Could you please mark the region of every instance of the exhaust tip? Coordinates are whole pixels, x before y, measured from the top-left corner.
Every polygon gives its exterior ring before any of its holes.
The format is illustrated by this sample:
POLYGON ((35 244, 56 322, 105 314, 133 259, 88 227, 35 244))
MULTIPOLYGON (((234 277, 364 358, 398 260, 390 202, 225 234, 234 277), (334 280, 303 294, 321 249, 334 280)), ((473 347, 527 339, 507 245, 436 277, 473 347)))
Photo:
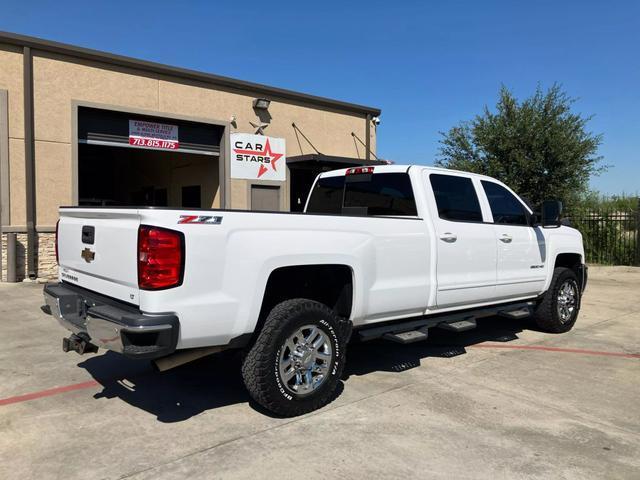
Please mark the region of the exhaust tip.
POLYGON ((206 347, 190 349, 180 350, 168 356, 157 359, 152 362, 154 367, 157 371, 162 372, 179 366, 204 357, 213 354, 220 352, 227 348, 223 346, 215 346, 211 347, 206 347))

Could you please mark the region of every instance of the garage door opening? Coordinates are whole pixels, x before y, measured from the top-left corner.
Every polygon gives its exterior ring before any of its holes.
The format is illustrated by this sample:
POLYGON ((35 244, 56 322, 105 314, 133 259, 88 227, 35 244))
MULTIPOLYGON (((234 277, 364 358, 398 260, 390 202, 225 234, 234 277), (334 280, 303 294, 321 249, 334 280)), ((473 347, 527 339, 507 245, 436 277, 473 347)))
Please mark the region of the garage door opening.
POLYGON ((156 117, 143 116, 92 108, 80 107, 78 113, 78 204, 82 206, 148 206, 186 208, 219 208, 221 204, 221 181, 220 146, 224 130, 221 126, 156 117))
POLYGON ((218 159, 203 155, 106 146, 80 144, 79 149, 79 205, 90 206, 148 206, 171 207, 209 208, 219 205, 219 192, 218 159))

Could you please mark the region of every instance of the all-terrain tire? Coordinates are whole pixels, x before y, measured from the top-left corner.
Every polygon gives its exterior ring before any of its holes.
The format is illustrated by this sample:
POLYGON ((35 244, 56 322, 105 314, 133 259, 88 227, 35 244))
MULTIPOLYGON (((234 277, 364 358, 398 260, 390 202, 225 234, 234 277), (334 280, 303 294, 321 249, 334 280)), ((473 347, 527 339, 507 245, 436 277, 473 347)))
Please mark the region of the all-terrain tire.
POLYGON ((242 365, 242 374, 245 385, 252 398, 264 408, 281 416, 289 417, 301 415, 320 408, 333 400, 346 361, 346 347, 351 331, 351 322, 338 316, 335 312, 325 305, 315 301, 301 298, 288 300, 276 305, 269 314, 257 339, 245 355, 242 365), (304 326, 312 325, 321 330, 330 344, 332 355, 323 381, 311 392, 299 395, 294 393, 282 377, 279 366, 282 351, 288 338, 304 326))
POLYGON ((550 333, 563 333, 572 329, 577 319, 580 307, 581 299, 581 293, 578 279, 574 271, 568 268, 562 267, 556 267, 554 271, 550 286, 537 306, 533 316, 533 318, 539 328, 550 333), (569 317, 563 319, 561 315, 558 307, 560 300, 560 290, 567 284, 575 289, 575 305, 569 317))

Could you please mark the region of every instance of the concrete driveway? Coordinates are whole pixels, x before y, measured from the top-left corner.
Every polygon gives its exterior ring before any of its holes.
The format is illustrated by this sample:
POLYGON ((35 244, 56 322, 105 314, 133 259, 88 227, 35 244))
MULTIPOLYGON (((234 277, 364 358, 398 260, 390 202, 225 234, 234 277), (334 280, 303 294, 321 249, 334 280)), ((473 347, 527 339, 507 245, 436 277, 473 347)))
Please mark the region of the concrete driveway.
POLYGON ((62 327, 40 311, 42 286, 0 284, 0 479, 92 478, 174 479, 183 478, 386 478, 640 478, 640 268, 591 268, 591 276, 578 324, 569 334, 550 335, 532 330, 529 323, 494 318, 481 321, 477 329, 460 335, 436 330, 427 343, 402 346, 382 341, 351 346, 341 395, 326 408, 295 419, 272 418, 250 402, 241 382, 237 357, 226 353, 161 374, 153 372, 148 363, 129 361, 110 353, 82 356, 61 352, 62 327))

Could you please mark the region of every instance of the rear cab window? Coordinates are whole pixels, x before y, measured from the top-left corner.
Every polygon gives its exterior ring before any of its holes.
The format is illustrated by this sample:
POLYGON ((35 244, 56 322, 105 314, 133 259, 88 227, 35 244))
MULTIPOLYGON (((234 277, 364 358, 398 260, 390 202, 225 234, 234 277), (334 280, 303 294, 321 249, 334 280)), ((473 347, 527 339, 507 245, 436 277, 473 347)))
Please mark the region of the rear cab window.
POLYGON ((317 180, 311 192, 306 210, 307 213, 328 214, 340 215, 342 210, 343 195, 345 176, 332 176, 330 177, 322 177, 317 180))
POLYGON ((319 178, 314 186, 310 195, 306 211, 307 213, 366 216, 387 216, 402 217, 417 216, 417 211, 415 199, 409 174, 400 172, 379 173, 324 177, 319 178))

